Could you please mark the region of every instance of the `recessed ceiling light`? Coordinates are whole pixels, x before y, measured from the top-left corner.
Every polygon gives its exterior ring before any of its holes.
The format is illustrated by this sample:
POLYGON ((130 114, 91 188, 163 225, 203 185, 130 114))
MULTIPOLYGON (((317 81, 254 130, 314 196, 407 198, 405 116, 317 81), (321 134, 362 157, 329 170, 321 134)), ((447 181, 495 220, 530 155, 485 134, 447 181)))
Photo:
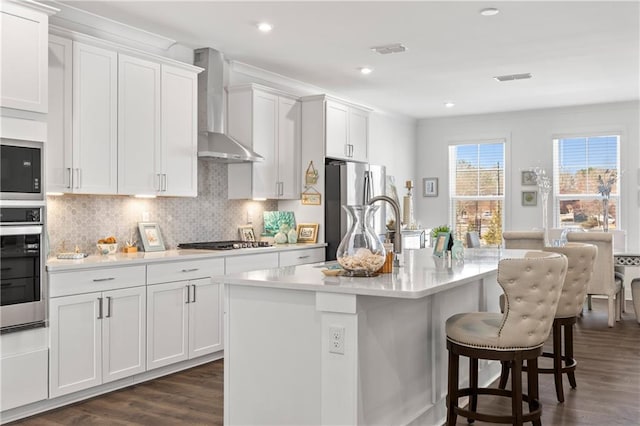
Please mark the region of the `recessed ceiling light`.
POLYGON ((483 16, 492 16, 496 15, 500 12, 499 9, 495 8, 485 8, 479 11, 479 13, 483 16))
POLYGON ((274 27, 270 24, 266 22, 262 22, 257 25, 257 26, 260 31, 265 33, 270 32, 273 28, 274 27))
POLYGON ((455 103, 454 103, 450 101, 444 103, 444 106, 448 108, 451 108, 455 106, 455 103))
POLYGON ((367 75, 373 72, 373 69, 366 67, 361 67, 363 68, 359 68, 360 72, 365 75, 367 75))

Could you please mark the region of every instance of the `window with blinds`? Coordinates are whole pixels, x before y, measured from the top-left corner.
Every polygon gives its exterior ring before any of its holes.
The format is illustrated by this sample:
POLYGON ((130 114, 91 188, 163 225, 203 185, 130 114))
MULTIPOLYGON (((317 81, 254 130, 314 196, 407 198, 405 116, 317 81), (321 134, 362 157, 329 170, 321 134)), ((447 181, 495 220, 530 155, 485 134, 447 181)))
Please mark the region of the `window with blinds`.
POLYGON ((453 145, 449 147, 450 171, 450 214, 454 238, 466 241, 465 234, 470 231, 477 231, 483 245, 501 245, 502 237, 503 209, 505 181, 505 142, 492 142, 488 143, 453 145))
POLYGON ((608 223, 609 229, 620 227, 618 219, 619 193, 618 189, 620 136, 615 134, 606 136, 590 136, 553 139, 554 159, 553 181, 554 185, 554 220, 556 226, 566 228, 579 227, 585 229, 603 229, 604 213, 603 204, 600 189, 601 182, 613 181, 608 202, 608 223))

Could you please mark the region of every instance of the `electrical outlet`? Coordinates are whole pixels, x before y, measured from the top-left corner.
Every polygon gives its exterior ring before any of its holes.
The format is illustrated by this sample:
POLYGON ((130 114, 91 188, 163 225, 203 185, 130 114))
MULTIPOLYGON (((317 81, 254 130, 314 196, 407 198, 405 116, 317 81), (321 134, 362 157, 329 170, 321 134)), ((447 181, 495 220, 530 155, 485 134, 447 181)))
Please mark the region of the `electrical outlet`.
POLYGON ((345 328, 341 326, 330 326, 329 329, 329 353, 344 354, 344 340, 345 328))
POLYGON ((144 211, 143 213, 142 211, 142 221, 144 222, 148 222, 150 219, 150 215, 148 211, 144 211))

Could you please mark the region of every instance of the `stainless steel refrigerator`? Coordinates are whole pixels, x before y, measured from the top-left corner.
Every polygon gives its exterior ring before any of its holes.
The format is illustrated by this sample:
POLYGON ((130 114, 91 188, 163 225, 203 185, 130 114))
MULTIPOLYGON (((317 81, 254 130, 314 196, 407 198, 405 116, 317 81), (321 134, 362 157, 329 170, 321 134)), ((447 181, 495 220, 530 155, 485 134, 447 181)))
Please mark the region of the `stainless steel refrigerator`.
MULTIPOLYGON (((337 248, 350 225, 350 219, 342 207, 344 205, 359 205, 366 204, 370 198, 380 195, 385 195, 386 181, 386 174, 384 166, 333 160, 328 159, 325 165, 325 224, 326 260, 335 260, 337 248)), ((384 239, 386 220, 386 204, 381 202, 376 204, 380 207, 375 215, 373 224, 375 232, 384 239)))

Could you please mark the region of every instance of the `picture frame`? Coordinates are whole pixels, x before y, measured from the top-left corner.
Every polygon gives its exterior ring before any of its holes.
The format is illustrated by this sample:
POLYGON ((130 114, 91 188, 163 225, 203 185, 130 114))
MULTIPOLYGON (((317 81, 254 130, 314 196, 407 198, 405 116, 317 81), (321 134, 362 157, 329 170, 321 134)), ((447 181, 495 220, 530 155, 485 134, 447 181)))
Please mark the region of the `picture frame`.
POLYGON ((256 241, 255 233, 254 229, 252 225, 247 225, 243 226, 239 226, 238 229, 239 237, 241 241, 254 242, 256 241))
POLYGON ((537 206, 537 191, 522 191, 521 202, 523 207, 524 206, 537 206))
POLYGON ((304 205, 321 205, 321 194, 319 193, 311 193, 303 192, 301 195, 301 203, 304 205))
POLYGON ((437 197, 438 195, 438 178, 434 177, 429 177, 431 178, 423 178, 423 196, 426 197, 437 197))
POLYGON ((536 173, 530 170, 526 170, 521 172, 521 185, 526 186, 530 186, 535 185, 537 184, 536 179, 536 173))
POLYGON ((161 234, 160 229, 157 223, 149 222, 139 222, 138 227, 140 234, 140 241, 142 242, 143 246, 145 252, 164 251, 165 249, 161 234))
POLYGON ((451 235, 450 232, 439 232, 437 236, 434 244, 434 248, 433 255, 439 257, 443 257, 444 253, 447 251, 451 235))
POLYGON ((298 240, 297 238, 298 243, 316 243, 318 235, 318 229, 319 225, 316 223, 299 223, 297 226, 298 240))

